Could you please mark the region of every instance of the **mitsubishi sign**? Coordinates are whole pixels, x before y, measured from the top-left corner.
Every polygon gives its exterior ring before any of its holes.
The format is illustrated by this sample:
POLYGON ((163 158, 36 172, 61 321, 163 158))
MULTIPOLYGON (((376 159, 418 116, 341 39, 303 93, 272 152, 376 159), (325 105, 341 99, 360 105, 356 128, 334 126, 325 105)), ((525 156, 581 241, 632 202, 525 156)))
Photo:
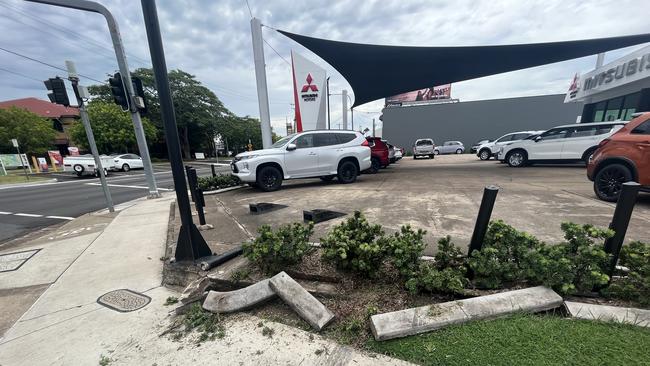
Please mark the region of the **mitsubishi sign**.
POLYGON ((570 102, 580 102, 593 95, 627 84, 649 77, 650 77, 650 45, 598 68, 583 75, 575 74, 565 98, 565 103, 570 102))
POLYGON ((296 132, 318 129, 326 129, 326 123, 326 71, 314 63, 302 56, 292 51, 291 55, 292 59, 292 69, 295 109, 296 132))

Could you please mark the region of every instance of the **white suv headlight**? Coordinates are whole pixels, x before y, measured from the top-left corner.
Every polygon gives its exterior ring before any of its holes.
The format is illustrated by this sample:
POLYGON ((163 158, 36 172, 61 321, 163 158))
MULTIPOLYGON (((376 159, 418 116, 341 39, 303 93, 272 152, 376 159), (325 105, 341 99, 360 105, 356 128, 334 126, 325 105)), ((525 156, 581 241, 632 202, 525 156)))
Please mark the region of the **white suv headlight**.
POLYGON ((258 157, 258 155, 245 155, 247 156, 243 156, 238 159, 242 160, 246 160, 258 157))

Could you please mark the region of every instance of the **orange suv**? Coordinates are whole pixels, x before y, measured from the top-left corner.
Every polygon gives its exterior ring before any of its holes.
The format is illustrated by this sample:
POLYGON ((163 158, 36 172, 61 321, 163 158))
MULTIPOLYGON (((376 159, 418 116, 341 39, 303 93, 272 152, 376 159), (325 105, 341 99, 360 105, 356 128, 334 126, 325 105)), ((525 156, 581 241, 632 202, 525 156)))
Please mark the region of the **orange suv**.
POLYGON ((643 113, 608 138, 601 141, 597 149, 589 160, 587 172, 588 178, 594 182, 594 193, 602 200, 613 202, 617 200, 621 190, 621 184, 628 181, 635 181, 642 185, 644 190, 650 189, 650 113, 643 113))

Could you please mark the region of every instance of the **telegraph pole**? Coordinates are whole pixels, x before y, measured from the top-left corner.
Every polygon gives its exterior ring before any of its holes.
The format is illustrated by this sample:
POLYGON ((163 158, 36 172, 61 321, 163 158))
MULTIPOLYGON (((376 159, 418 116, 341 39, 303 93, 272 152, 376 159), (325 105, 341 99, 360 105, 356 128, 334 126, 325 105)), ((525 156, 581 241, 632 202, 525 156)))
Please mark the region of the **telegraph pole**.
POLYGON ((78 104, 80 115, 86 134, 90 149, 94 159, 98 174, 106 201, 109 212, 114 212, 114 207, 110 191, 107 185, 105 173, 98 151, 87 111, 83 99, 88 97, 87 92, 85 87, 79 85, 79 78, 74 63, 71 61, 66 61, 66 67, 68 71, 69 77, 68 79, 72 82, 73 90, 78 104))
POLYGON ((141 156, 149 191, 148 198, 155 198, 160 197, 153 172, 147 144, 143 129, 140 115, 135 102, 135 94, 121 37, 117 23, 115 19, 108 9, 99 3, 83 0, 25 0, 27 1, 57 6, 92 12, 99 13, 105 17, 109 30, 120 72, 123 82, 130 97, 129 104, 129 111, 131 115, 139 151, 141 156))

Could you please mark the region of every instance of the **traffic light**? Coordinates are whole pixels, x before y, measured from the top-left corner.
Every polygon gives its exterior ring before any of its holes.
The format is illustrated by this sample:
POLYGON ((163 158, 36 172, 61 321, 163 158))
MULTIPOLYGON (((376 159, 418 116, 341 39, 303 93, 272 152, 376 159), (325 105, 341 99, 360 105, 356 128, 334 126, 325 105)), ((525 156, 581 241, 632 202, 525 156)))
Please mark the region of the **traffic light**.
POLYGON ((129 102, 128 93, 124 86, 121 75, 118 71, 113 77, 109 78, 109 82, 111 90, 114 100, 115 104, 119 105, 125 110, 129 109, 129 102))
POLYGON ((144 91, 142 82, 139 77, 132 77, 132 82, 135 95, 134 101, 137 107, 142 115, 146 115, 147 111, 147 105, 144 91))
POLYGON ((64 80, 59 77, 51 78, 43 82, 49 91, 48 96, 52 103, 60 104, 66 106, 66 107, 70 105, 65 85, 64 80))

